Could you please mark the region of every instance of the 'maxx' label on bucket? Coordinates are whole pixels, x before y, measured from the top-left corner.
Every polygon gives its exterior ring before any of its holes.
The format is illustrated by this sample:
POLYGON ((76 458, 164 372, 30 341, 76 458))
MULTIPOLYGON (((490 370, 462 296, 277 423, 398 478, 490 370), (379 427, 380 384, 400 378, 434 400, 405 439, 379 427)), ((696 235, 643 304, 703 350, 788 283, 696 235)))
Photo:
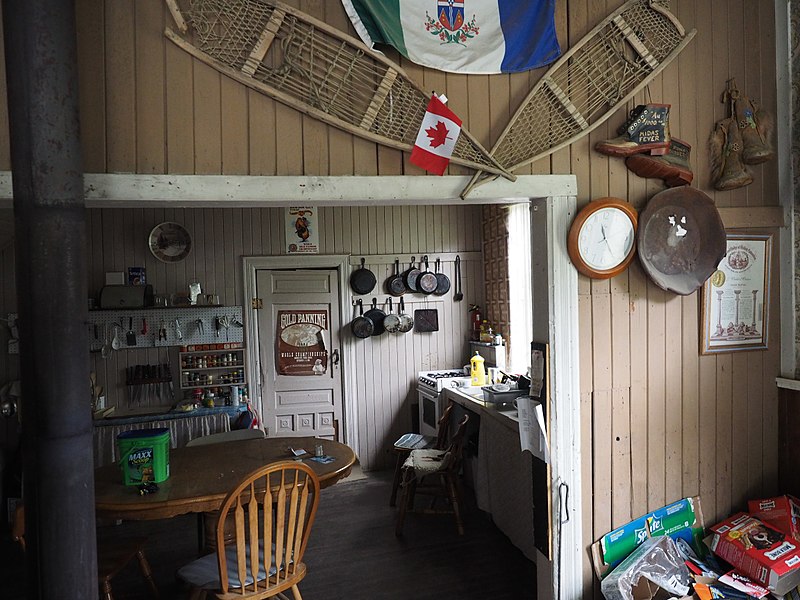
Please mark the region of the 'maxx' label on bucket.
POLYGON ((128 457, 128 470, 130 478, 133 480, 144 482, 153 480, 154 471, 153 466, 153 462, 154 454, 153 447, 141 447, 139 448, 133 448, 128 457))

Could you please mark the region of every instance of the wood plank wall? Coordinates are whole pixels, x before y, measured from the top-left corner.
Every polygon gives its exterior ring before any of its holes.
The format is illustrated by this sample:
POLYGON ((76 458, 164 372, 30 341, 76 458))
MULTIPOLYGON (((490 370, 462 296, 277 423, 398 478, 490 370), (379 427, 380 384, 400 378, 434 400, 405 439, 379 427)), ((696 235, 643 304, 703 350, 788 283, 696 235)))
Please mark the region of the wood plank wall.
MULTIPOLYGON (((218 294, 223 305, 243 305, 241 256, 285 254, 285 210, 273 208, 235 209, 178 209, 88 209, 89 292, 96 295, 104 284, 106 271, 126 271, 129 266, 145 266, 148 281, 158 295, 187 291, 188 282, 196 277, 206 293, 218 294), (183 262, 166 264, 154 259, 147 246, 148 235, 154 226, 167 220, 183 224, 193 238, 193 250, 183 262)), ((355 375, 355 384, 345 401, 358 403, 357 413, 366 416, 358 426, 362 443, 357 451, 364 470, 393 467, 392 443, 412 426, 416 376, 419 370, 457 368, 466 363, 469 316, 466 309, 470 303, 483 304, 483 262, 463 256, 462 260, 463 302, 453 302, 451 293, 424 304, 422 296, 410 294, 405 298, 407 312, 426 307, 439 309, 440 331, 433 333, 413 333, 356 341, 356 364, 346 368, 355 375)), ((481 206, 451 206, 371 207, 366 208, 330 207, 319 209, 320 254, 363 254, 378 280, 375 297, 384 304, 383 281, 394 272, 394 261, 370 259, 371 255, 399 256, 407 269, 410 254, 415 256, 473 252, 481 255, 481 206)), ((91 355, 91 367, 97 374, 97 383, 105 388, 108 403, 122 413, 129 409, 124 378, 127 366, 170 362, 168 349, 139 348, 115 352, 104 361, 97 352, 91 355)), ((17 309, 14 292, 13 246, 0 251, 0 316, 17 309)), ((4 355, 0 359, 0 383, 18 377, 18 360, 4 355)), ((3 420, 9 446, 16 435, 14 423, 3 420)), ((442 263, 442 272, 453 278, 453 257, 442 263)), ((353 314, 345 309, 342 326, 347 326, 353 314)), ((7 328, 0 328, 0 342, 4 348, 7 328)), ((154 335, 155 325, 150 323, 150 335, 154 335)))
MULTIPOLYGON (((584 472, 584 527, 586 544, 629 519, 679 497, 700 493, 708 522, 740 506, 749 496, 777 492, 777 394, 773 380, 779 369, 778 272, 773 273, 769 351, 698 356, 698 294, 679 298, 652 285, 636 262, 628 271, 608 282, 580 281, 581 389, 584 472)), ((158 1, 81 0, 78 4, 82 121, 86 171, 97 172, 352 175, 423 175, 402 152, 382 147, 328 127, 227 80, 163 40, 160 32, 171 20, 158 1)), ((671 133, 691 144, 696 186, 709 194, 720 207, 778 206, 776 162, 754 167, 754 184, 739 190, 718 193, 712 189, 706 140, 716 121, 727 115, 719 99, 728 78, 735 77, 741 91, 775 111, 774 11, 773 0, 672 1, 672 8, 686 28, 698 28, 696 39, 627 109, 647 101, 671 103, 671 133)), ((467 76, 441 73, 401 61, 408 72, 428 89, 445 92, 470 131, 489 147, 530 87, 541 77, 542 70, 505 76, 467 76)), ((523 170, 524 174, 575 173, 579 184, 579 205, 604 196, 623 197, 640 209, 662 186, 658 180, 643 180, 627 172, 623 161, 592 152, 594 142, 610 137, 626 115, 620 111, 593 134, 523 170)), ((561 47, 567 49, 624 0, 557 0, 556 20, 561 47)), ((191 215, 209 229, 230 218, 242 224, 244 237, 254 250, 271 251, 278 225, 245 212, 233 217, 211 211, 191 215)), ((291 4, 343 29, 351 30, 339 2, 315 0, 292 0, 291 4)), ((363 245, 334 237, 325 247, 335 252, 364 252, 363 245)), ((100 250, 115 264, 123 252, 104 237, 100 250)), ((121 228, 125 214, 102 214, 100 220, 121 228)), ((8 168, 7 140, 0 140, 0 168, 8 168)), ((594 587, 587 560, 584 571, 587 591, 594 587)), ((355 211, 340 216, 371 223, 355 211)))

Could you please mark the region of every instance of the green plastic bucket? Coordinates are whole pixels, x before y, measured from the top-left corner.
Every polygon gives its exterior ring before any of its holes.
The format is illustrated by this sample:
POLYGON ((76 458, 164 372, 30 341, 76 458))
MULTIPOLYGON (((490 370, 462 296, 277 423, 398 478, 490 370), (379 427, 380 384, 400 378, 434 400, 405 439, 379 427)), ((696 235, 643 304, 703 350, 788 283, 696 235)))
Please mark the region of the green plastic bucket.
POLYGON ((124 485, 138 485, 144 482, 151 482, 160 483, 169 478, 169 460, 170 432, 168 428, 147 429, 132 430, 121 433, 117 436, 118 453, 120 457, 119 464, 122 470, 124 485))

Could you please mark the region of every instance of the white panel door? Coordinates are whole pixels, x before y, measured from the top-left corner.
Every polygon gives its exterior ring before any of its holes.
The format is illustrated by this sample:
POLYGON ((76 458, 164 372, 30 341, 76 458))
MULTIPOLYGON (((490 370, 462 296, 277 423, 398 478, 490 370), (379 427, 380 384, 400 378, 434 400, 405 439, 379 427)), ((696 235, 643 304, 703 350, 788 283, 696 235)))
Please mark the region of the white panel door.
POLYGON ((297 270, 258 270, 256 274, 257 295, 263 301, 263 309, 258 311, 259 353, 264 378, 262 392, 264 426, 269 436, 316 436, 331 439, 343 433, 342 412, 342 383, 340 357, 339 332, 341 325, 339 306, 338 272, 334 270, 301 269, 297 270))

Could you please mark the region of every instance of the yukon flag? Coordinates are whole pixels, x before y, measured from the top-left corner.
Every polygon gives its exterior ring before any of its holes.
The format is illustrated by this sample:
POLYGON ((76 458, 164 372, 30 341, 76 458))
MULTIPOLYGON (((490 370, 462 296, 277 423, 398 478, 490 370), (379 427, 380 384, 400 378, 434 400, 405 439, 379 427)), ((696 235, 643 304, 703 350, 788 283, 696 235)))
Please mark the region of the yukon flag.
POLYGON ((414 164, 438 175, 442 175, 448 166, 461 130, 462 120, 450 110, 434 93, 429 103, 409 160, 414 164))
POLYGON ((405 57, 420 65, 445 71, 474 74, 510 73, 538 68, 554 61, 561 55, 555 28, 555 0, 342 0, 343 5, 360 38, 371 48, 381 44, 393 46, 405 57))

